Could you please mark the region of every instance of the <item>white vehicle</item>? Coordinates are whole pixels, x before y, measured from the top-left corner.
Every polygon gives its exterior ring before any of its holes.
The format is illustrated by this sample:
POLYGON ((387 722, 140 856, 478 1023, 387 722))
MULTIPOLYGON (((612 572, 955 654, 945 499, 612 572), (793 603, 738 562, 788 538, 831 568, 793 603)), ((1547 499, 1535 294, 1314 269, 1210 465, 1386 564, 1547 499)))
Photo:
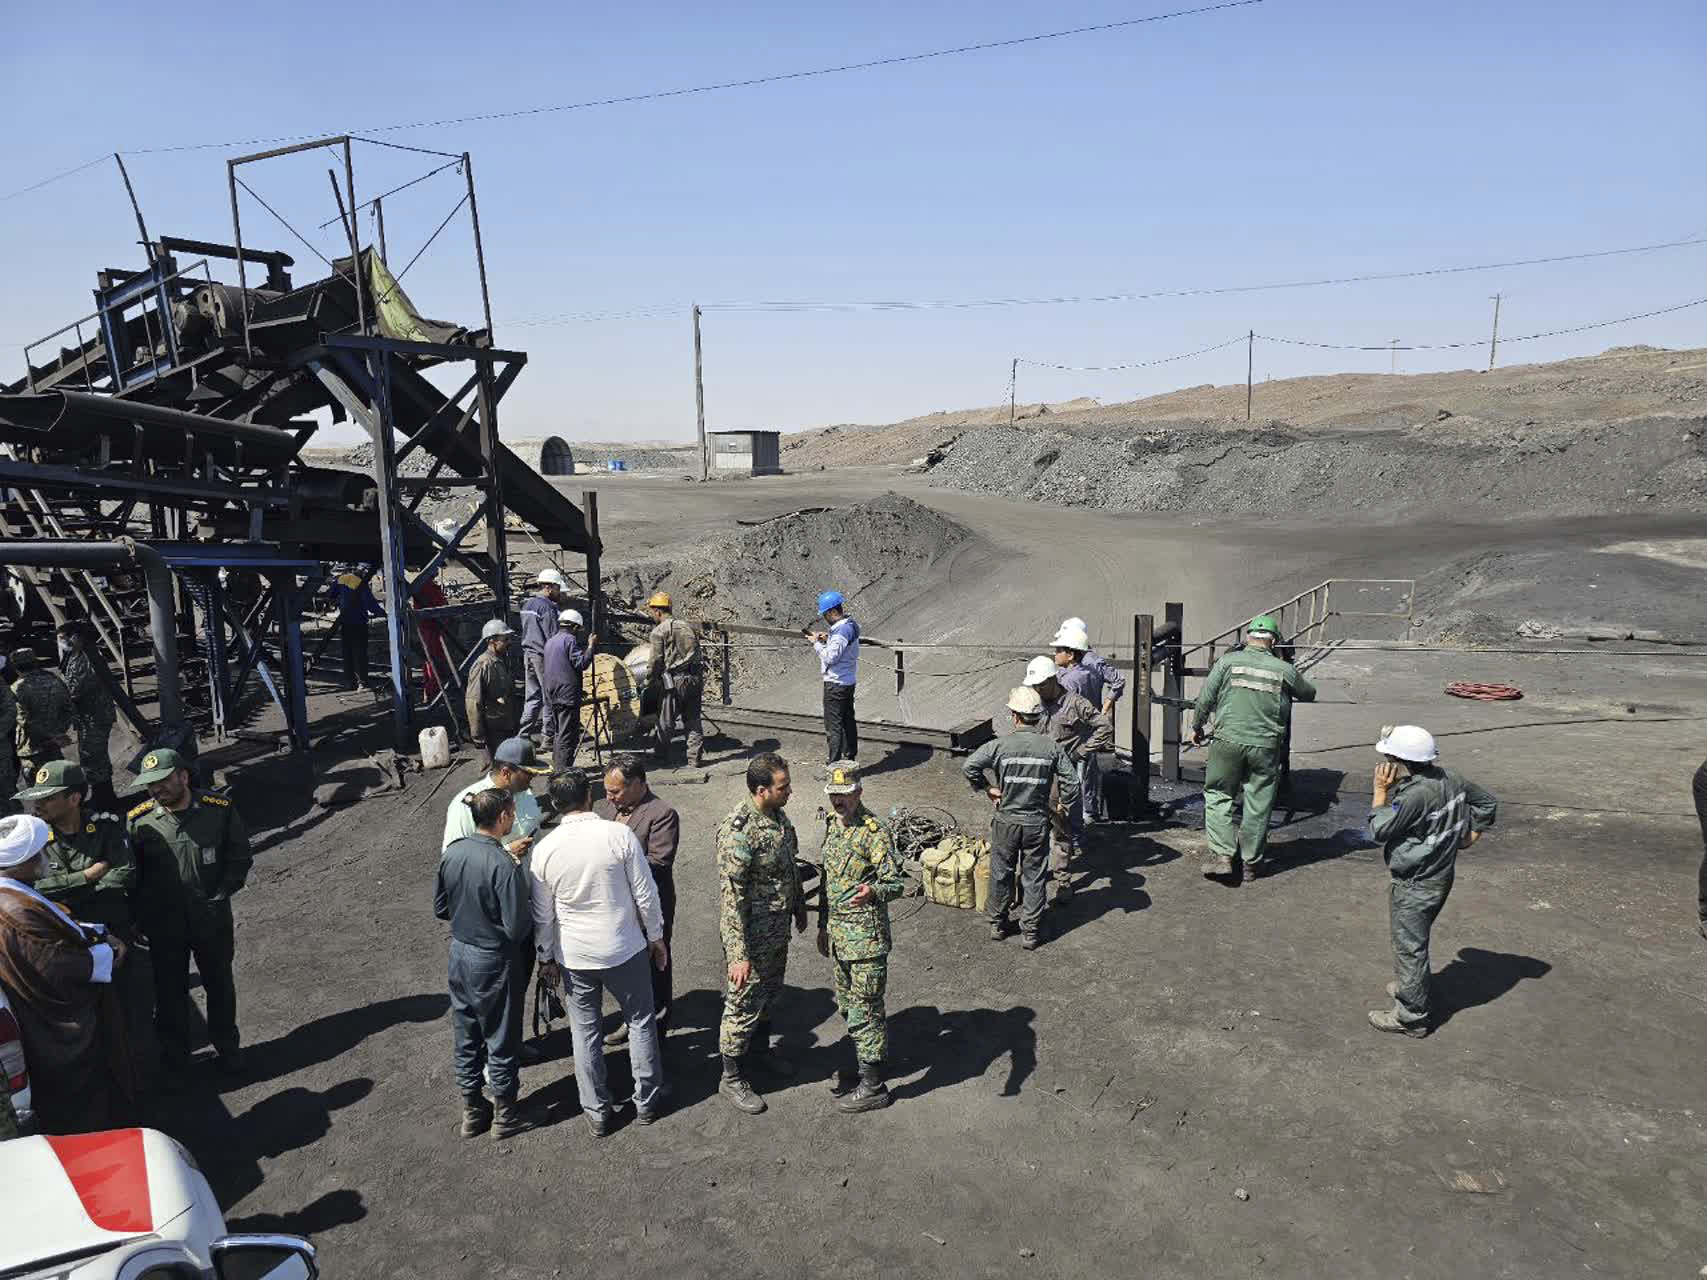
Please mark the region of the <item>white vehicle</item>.
POLYGON ((0 1241, 0 1280, 312 1280, 319 1275, 313 1247, 297 1236, 226 1235, 223 1216, 208 1184, 187 1151, 164 1133, 147 1129, 123 1129, 76 1136, 25 1136, 0 1145, 0 1241))
POLYGON ((20 1126, 27 1132, 33 1123, 33 1112, 29 1076, 18 1025, 7 1000, 4 990, 0 988, 0 1074, 10 1095, 11 1102, 20 1126))

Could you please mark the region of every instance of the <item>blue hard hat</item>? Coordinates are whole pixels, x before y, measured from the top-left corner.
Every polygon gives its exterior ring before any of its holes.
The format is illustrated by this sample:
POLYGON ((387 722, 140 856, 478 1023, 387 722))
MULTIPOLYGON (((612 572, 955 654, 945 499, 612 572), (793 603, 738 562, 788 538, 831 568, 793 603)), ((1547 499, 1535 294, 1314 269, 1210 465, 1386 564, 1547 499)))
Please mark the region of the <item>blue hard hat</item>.
POLYGON ((820 615, 825 614, 833 608, 841 607, 845 604, 843 595, 839 591, 830 590, 824 592, 819 595, 816 602, 817 610, 820 615))

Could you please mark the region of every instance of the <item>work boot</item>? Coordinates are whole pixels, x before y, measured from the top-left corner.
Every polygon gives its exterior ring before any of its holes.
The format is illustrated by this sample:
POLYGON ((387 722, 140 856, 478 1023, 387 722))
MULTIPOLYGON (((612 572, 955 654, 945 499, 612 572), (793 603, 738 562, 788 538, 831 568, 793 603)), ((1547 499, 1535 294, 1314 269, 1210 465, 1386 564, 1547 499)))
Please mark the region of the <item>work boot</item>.
POLYGON ((604 1036, 603 1042, 606 1046, 613 1047, 620 1046, 627 1043, 630 1037, 629 1027, 625 1019, 613 1030, 604 1036))
POLYGON ((1201 864, 1200 870, 1203 877, 1213 879, 1220 878, 1233 879, 1238 875, 1233 859, 1227 856, 1212 856, 1201 864))
POLYGON ((587 1111, 582 1113, 587 1126, 593 1138, 605 1138, 611 1131, 611 1119, 608 1113, 587 1111))
POLYGON ((525 1041, 519 1045, 517 1056, 518 1066, 526 1067, 539 1065, 546 1061, 545 1052, 536 1043, 525 1041))
POLYGON ((514 1098, 507 1099, 499 1098, 494 1100, 494 1118, 492 1130, 495 1139, 502 1140, 530 1130, 536 1126, 536 1122, 532 1115, 522 1109, 514 1098))
POLYGON ((1005 916, 989 921, 989 937, 991 941, 1000 942, 1004 940, 1008 933, 1008 924, 1005 916))
POLYGON ((830 1092, 833 1097, 841 1098, 854 1090, 859 1080, 858 1062, 856 1057, 853 1067, 838 1067, 830 1084, 830 1092))
POLYGON ((488 1131, 493 1126, 494 1108, 482 1092, 463 1095, 460 1128, 460 1135, 464 1138, 473 1138, 488 1131))
POLYGON ((797 1069, 790 1061, 778 1054, 772 1045, 769 1024, 759 1024, 752 1039, 747 1057, 750 1064, 778 1077, 790 1079, 797 1075, 797 1069))
POLYGON ((893 1100, 884 1083, 882 1062, 870 1063, 861 1063, 859 1067, 859 1084, 852 1092, 838 1101, 837 1108, 844 1113, 854 1114, 888 1107, 893 1100))
POLYGON ((1400 1021, 1395 1013, 1389 1009, 1369 1011, 1368 1018, 1370 1025, 1382 1032, 1406 1035, 1415 1038, 1425 1038, 1431 1033, 1427 1024, 1407 1024, 1400 1021))
POLYGON ((768 1110, 764 1099, 754 1092, 745 1076, 743 1065, 739 1058, 723 1055, 722 1060, 723 1073, 718 1091, 739 1110, 750 1115, 760 1114, 768 1110))
POLYGON ((1040 937, 1037 931, 1022 931, 1021 938, 1021 947, 1027 951, 1035 951, 1040 945, 1040 937))

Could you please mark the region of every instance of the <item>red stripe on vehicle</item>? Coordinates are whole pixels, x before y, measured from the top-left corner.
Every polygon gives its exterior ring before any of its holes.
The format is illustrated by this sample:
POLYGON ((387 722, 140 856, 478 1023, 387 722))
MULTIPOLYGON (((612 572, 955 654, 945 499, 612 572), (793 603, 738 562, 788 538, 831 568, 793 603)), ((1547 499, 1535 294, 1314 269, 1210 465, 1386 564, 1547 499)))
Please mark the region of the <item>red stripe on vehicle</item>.
POLYGON ((111 1232, 146 1233, 153 1229, 149 1184, 142 1132, 136 1128, 73 1136, 50 1136, 46 1138, 71 1182, 89 1219, 98 1227, 111 1232))

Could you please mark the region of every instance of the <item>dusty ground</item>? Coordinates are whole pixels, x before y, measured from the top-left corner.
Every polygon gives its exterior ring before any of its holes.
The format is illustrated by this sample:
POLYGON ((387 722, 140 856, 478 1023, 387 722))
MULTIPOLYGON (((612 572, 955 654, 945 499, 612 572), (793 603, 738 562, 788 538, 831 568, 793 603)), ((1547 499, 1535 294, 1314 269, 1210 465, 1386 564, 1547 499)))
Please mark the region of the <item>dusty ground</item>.
MULTIPOLYGON (((163 1102, 160 1120, 204 1161, 236 1228, 301 1230, 317 1238, 332 1275, 806 1274, 1390 1276, 1686 1275, 1707 1261, 1700 1071, 1707 1033, 1692 896, 1699 843, 1686 796, 1707 710, 1704 664, 1658 647, 1629 660, 1339 652, 1314 668, 1324 703, 1299 714, 1297 767, 1315 799, 1276 838, 1287 872, 1233 891, 1200 880, 1200 810, 1188 793, 1169 829, 1105 828, 1084 882, 1037 954, 988 943, 974 916, 908 900, 898 906, 891 996, 897 1106, 864 1119, 839 1116, 824 1090, 839 1036, 822 961, 801 945, 778 1026, 803 1072, 757 1120, 736 1115, 714 1096, 718 968, 710 832, 741 795, 738 768, 763 741, 715 737, 708 774, 654 779, 684 816, 677 1022, 666 1047, 677 1107, 661 1124, 594 1142, 578 1121, 568 1060, 527 1072, 525 1088, 552 1123, 507 1145, 456 1139, 442 931, 428 905, 444 801, 468 766, 345 809, 317 810, 276 764, 234 769, 238 800, 261 830, 256 876, 238 904, 241 1002, 253 1077, 163 1102), (1450 757, 1505 799, 1499 833, 1467 857, 1435 938, 1444 1027, 1426 1042, 1378 1036, 1363 1021, 1390 974, 1382 868, 1359 833, 1373 730, 1412 717, 1440 730, 1450 757), (1517 679, 1530 695, 1517 704, 1458 703, 1439 694, 1447 678, 1517 679)), ((1192 635, 1206 634, 1324 577, 1426 576, 1463 559, 1486 579, 1435 582, 1442 617, 1470 603, 1505 625, 1518 614, 1698 634, 1702 520, 1674 517, 1364 529, 1168 522, 944 492, 887 468, 709 486, 644 476, 598 479, 605 540, 636 560, 686 554, 746 519, 902 491, 968 531, 951 553, 866 625, 873 634, 1024 641, 1076 611, 1114 648, 1133 612, 1183 598, 1192 635)), ((912 681, 903 700, 869 667, 860 711, 938 724, 993 708, 1018 662, 912 681)), ((988 816, 945 759, 894 752, 879 761, 868 786, 873 805, 942 803, 974 827, 988 816)), ((806 710, 815 673, 804 648, 798 666, 742 700, 806 710)), ((806 781, 792 811, 805 829, 817 799, 806 781)), ((818 740, 787 740, 785 753, 815 762, 818 740)))
MULTIPOLYGON (((238 799, 265 827, 290 819, 290 839, 264 835, 252 887, 239 899, 239 982, 253 1078, 237 1087, 167 1101, 160 1120, 198 1154, 237 1228, 307 1231, 322 1248, 328 1274, 481 1276, 801 1274, 1415 1276, 1686 1275, 1707 1261, 1699 1064, 1707 1036, 1689 897, 1697 842, 1686 819, 1506 809, 1498 834, 1466 859, 1434 943, 1444 1026, 1426 1042, 1379 1036, 1363 1023, 1389 975, 1383 871, 1355 831, 1363 815, 1354 795, 1276 834, 1287 873, 1234 891, 1201 881, 1193 807, 1174 830, 1104 829, 1076 899, 1052 918, 1050 943, 1034 954, 987 942, 973 913, 900 902, 890 994, 896 1106, 862 1119, 839 1116, 824 1090, 838 1036, 823 961, 798 944, 778 1029, 803 1072, 793 1085, 765 1084, 773 1108, 762 1118, 739 1117, 715 1096, 716 949, 710 830, 742 792, 736 771, 750 744, 718 739, 708 781, 661 774, 654 784, 683 814, 677 1020, 666 1046, 676 1108, 662 1123, 595 1142, 578 1121, 568 1060, 527 1071, 523 1089, 551 1123, 504 1145, 455 1138, 442 931, 428 905, 443 801, 466 767, 430 796, 431 777, 327 819, 293 811, 259 770, 239 780, 238 799)), ((947 760, 890 756, 872 771, 870 801, 948 804, 970 825, 986 816, 947 760)), ((806 828, 817 797, 803 785, 791 811, 806 828)), ((1675 785, 1642 797, 1655 807, 1684 808, 1675 785)), ((1498 791, 1508 782, 1492 759, 1473 766, 1498 791)), ((811 760, 817 741, 788 741, 785 753, 811 760)), ((1572 772, 1589 766, 1568 750, 1556 762, 1572 772)))

